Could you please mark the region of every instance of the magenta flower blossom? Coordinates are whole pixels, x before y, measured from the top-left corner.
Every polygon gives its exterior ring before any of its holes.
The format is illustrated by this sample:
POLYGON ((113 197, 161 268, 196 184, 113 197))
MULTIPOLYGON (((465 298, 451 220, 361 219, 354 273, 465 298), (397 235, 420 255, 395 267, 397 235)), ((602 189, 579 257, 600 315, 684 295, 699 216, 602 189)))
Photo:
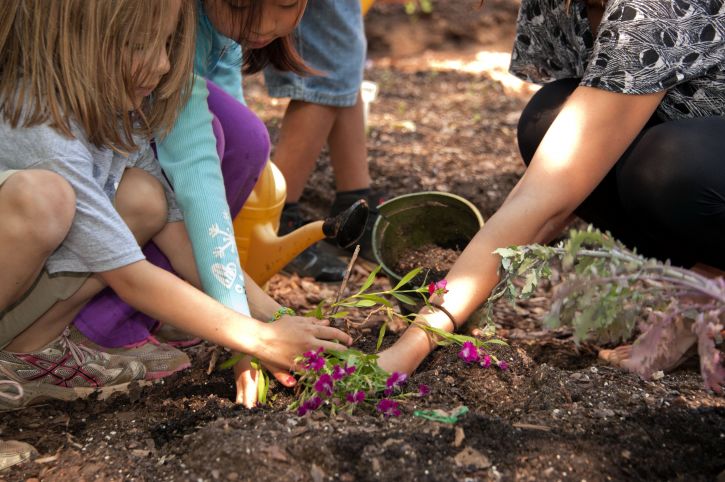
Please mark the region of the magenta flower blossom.
POLYGON ((428 287, 428 291, 430 296, 434 294, 441 295, 441 296, 448 292, 446 288, 447 280, 443 279, 436 282, 431 282, 428 287))
POLYGON ((487 354, 483 356, 483 358, 480 363, 480 366, 484 368, 488 368, 491 366, 491 362, 492 360, 490 355, 487 354))
POLYGON ((499 360, 497 365, 500 370, 504 371, 508 370, 509 366, 507 362, 504 360, 499 360))
POLYGON ((346 401, 352 404, 356 404, 360 403, 364 401, 366 397, 366 395, 364 391, 356 391, 358 392, 350 393, 346 394, 346 401))
POLYGON ((346 370, 342 367, 339 365, 335 365, 332 370, 332 377, 335 381, 340 380, 346 376, 346 370))
POLYGON ((398 408, 399 405, 398 402, 390 399, 385 398, 380 400, 376 406, 376 409, 380 412, 386 417, 393 416, 399 416, 402 414, 398 408))
POLYGON ((430 388, 426 385, 421 383, 418 387, 418 395, 419 397, 423 397, 427 396, 430 392, 430 388))
POLYGON ((326 365, 326 361, 323 355, 322 357, 323 348, 321 347, 314 351, 309 351, 303 354, 304 360, 303 366, 305 369, 312 370, 318 372, 326 365))
POLYGON ((387 396, 391 395, 394 391, 401 387, 406 383, 408 376, 407 374, 400 372, 393 372, 386 381, 386 388, 383 393, 387 396))
POLYGON ((342 379, 345 377, 355 373, 356 369, 355 365, 349 366, 345 366, 344 368, 339 365, 334 365, 332 372, 332 378, 337 381, 342 379))
POLYGON ((299 416, 303 416, 310 411, 314 411, 320 407, 322 403, 322 399, 316 396, 303 402, 301 406, 298 408, 297 413, 299 416))
POLYGON ((463 344, 461 349, 458 354, 459 358, 461 358, 464 362, 469 363, 478 362, 480 358, 478 349, 475 344, 469 341, 463 342, 463 344))
POLYGON ((334 381, 331 375, 327 374, 322 374, 314 384, 314 390, 324 396, 331 396, 333 392, 334 381))

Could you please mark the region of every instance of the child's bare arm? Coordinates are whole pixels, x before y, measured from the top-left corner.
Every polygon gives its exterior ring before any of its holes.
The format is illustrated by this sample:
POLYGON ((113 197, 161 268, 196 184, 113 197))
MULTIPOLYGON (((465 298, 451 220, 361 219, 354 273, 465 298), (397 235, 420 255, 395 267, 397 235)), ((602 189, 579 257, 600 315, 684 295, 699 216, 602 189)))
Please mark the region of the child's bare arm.
POLYGON ((189 284, 172 274, 145 261, 140 261, 118 269, 100 273, 101 278, 125 301, 137 309, 155 318, 173 325, 187 332, 235 350, 255 356, 271 369, 291 368, 294 357, 306 351, 320 347, 327 349, 339 349, 340 345, 330 340, 337 340, 347 345, 351 343, 349 335, 332 327, 320 325, 302 317, 284 317, 273 323, 264 323, 237 313, 225 307, 189 284))

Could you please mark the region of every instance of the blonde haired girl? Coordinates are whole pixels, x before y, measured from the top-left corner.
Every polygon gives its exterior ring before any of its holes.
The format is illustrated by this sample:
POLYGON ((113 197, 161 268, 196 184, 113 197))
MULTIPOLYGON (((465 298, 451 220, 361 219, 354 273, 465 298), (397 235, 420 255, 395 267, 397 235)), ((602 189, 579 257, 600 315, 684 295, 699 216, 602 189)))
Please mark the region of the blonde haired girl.
MULTIPOLYGON (((230 310, 202 293, 179 209, 149 145, 151 134, 168 130, 187 92, 191 71, 195 3, 178 0, 53 0, 16 0, 4 2, 0 22, 0 216, 0 380, 15 380, 23 386, 24 396, 20 401, 0 403, 23 406, 43 398, 74 399, 97 391, 103 396, 146 376, 142 363, 77 345, 67 337, 67 325, 88 300, 107 285, 132 306, 188 332, 254 356, 273 369, 289 368, 294 356, 314 347, 338 347, 327 338, 350 342, 343 332, 296 317, 286 317, 267 325, 230 310), (167 255, 176 271, 190 283, 145 261, 140 246, 151 240, 167 255)), ((255 286, 249 288, 253 309, 274 310, 279 307, 255 286)))

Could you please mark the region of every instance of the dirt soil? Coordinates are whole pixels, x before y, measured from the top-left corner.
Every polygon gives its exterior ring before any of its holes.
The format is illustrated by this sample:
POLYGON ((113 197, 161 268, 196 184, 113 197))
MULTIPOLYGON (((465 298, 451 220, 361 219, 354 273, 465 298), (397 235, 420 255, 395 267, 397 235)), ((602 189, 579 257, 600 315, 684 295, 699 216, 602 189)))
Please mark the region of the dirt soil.
MULTIPOLYGON (((431 386, 429 397, 404 404, 402 417, 385 419, 373 413, 329 418, 318 412, 301 418, 285 410, 294 392, 273 385, 270 405, 250 411, 235 405, 231 371, 206 373, 212 348, 206 344, 190 349, 194 368, 153 385, 103 402, 52 403, 1 415, 0 438, 26 441, 38 448, 40 458, 0 473, 2 480, 274 481, 457 480, 716 480, 725 468, 725 400, 703 390, 697 363, 689 363, 658 381, 648 382, 598 362, 594 345, 575 346, 567 329, 548 332, 540 324, 547 310, 549 291, 542 288, 535 298, 514 306, 500 302, 495 311, 499 334, 511 343, 496 353, 511 365, 507 371, 466 366, 453 348, 438 349, 412 377, 412 383, 431 386), (465 405, 470 411, 453 424, 428 421, 412 414, 418 408, 451 411, 465 405)), ((381 92, 370 113, 370 164, 376 187, 395 195, 422 190, 443 190, 467 197, 489 218, 522 173, 515 140, 516 120, 531 91, 503 74, 517 8, 513 0, 487 0, 484 10, 472 9, 473 0, 435 1, 436 10, 429 16, 408 17, 399 5, 379 5, 370 13, 368 24, 371 58, 366 77, 378 83, 381 92)), ((334 295, 337 287, 279 274, 270 283, 268 289, 281 303, 302 309, 334 295)), ((304 196, 304 208, 313 216, 324 216, 333 196, 332 175, 324 155, 304 196)), ((260 77, 246 79, 248 102, 265 119, 275 139, 285 104, 266 98, 260 77)), ((368 327, 359 332, 358 346, 370 350, 376 335, 375 320, 368 320, 368 327)), ((355 287, 365 279, 370 267, 356 266, 350 285, 355 287)), ((384 345, 393 343, 397 335, 389 332, 384 345)))

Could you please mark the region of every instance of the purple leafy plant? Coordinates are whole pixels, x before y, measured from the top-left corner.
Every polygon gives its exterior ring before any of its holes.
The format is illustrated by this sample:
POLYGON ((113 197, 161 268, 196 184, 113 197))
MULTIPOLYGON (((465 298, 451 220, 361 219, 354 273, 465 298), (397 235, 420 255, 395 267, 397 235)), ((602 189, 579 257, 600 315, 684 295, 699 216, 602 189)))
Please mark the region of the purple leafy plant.
POLYGON ((542 279, 551 279, 551 264, 557 260, 561 265, 560 284, 555 288, 551 311, 546 321, 549 328, 565 324, 573 327, 575 342, 591 336, 605 342, 618 342, 630 338, 637 330, 641 333, 633 345, 628 367, 646 378, 677 360, 683 354, 675 349, 678 340, 689 336, 697 343, 701 373, 705 387, 721 393, 725 379, 725 368, 722 355, 716 346, 722 343, 722 333, 725 322, 725 278, 707 278, 696 272, 646 258, 628 250, 608 235, 591 228, 585 231, 572 230, 569 239, 561 245, 554 247, 537 245, 517 246, 495 250, 501 256, 500 281, 487 302, 488 315, 491 316, 492 303, 504 296, 514 303, 517 298, 528 298, 542 279), (522 288, 514 284, 516 277, 524 280, 522 288))

